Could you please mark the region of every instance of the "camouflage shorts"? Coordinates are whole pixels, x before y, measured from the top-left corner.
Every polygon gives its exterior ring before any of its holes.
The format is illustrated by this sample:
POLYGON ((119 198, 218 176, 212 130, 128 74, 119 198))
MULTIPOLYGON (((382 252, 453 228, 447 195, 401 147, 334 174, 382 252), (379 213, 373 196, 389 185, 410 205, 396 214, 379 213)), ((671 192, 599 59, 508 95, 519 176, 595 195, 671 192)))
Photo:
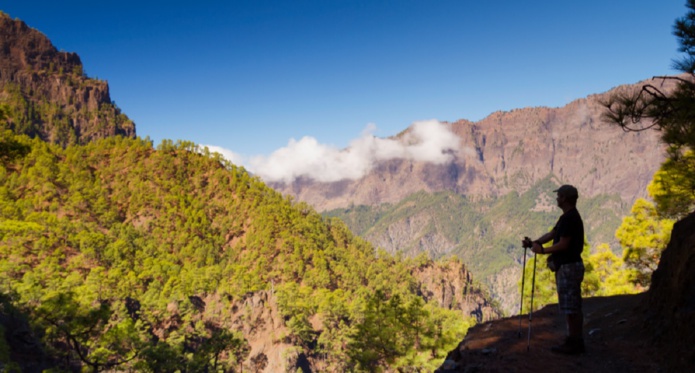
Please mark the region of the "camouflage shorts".
POLYGON ((581 282, 583 281, 585 269, 583 263, 577 262, 562 265, 555 274, 558 296, 558 302, 561 314, 572 314, 581 313, 582 309, 581 282))

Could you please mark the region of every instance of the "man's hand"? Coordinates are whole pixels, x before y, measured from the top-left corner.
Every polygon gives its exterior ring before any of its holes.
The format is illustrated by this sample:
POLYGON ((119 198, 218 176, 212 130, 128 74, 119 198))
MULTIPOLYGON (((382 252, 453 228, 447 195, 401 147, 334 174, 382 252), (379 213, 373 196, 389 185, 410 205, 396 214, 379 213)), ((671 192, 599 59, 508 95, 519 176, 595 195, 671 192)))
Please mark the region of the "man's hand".
POLYGON ((545 254, 545 252, 543 246, 536 241, 532 243, 531 250, 535 253, 545 254))
POLYGON ((524 237, 524 239, 522 241, 522 247, 527 248, 531 248, 532 246, 532 242, 530 238, 528 237, 524 237))

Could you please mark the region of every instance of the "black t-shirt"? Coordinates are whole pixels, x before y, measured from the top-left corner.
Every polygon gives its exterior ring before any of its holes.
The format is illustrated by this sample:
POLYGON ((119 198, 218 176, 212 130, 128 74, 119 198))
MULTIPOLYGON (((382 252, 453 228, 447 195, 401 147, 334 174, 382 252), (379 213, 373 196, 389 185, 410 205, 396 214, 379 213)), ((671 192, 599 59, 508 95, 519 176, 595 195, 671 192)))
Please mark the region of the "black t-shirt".
POLYGON ((558 220, 554 228, 553 244, 559 243, 561 237, 570 237, 570 243, 568 249, 551 254, 553 260, 559 265, 577 262, 582 262, 581 254, 584 246, 584 229, 583 222, 579 213, 576 208, 572 208, 561 216, 558 220))

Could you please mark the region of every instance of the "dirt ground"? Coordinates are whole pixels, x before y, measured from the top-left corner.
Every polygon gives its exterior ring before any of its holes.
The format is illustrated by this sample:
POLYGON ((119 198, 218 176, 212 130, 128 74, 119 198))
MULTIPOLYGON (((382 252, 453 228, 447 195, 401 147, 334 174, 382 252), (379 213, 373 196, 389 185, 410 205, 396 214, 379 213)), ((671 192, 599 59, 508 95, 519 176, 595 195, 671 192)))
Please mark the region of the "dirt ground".
POLYGON ((565 333, 564 316, 560 315, 555 304, 534 312, 532 316, 530 343, 528 337, 529 315, 517 316, 493 321, 478 325, 471 329, 464 340, 436 372, 441 373, 466 372, 590 372, 594 373, 609 372, 667 372, 657 347, 651 344, 645 329, 643 312, 639 307, 647 294, 589 298, 584 300, 584 328, 586 353, 575 356, 557 355, 549 349, 563 341, 565 333))

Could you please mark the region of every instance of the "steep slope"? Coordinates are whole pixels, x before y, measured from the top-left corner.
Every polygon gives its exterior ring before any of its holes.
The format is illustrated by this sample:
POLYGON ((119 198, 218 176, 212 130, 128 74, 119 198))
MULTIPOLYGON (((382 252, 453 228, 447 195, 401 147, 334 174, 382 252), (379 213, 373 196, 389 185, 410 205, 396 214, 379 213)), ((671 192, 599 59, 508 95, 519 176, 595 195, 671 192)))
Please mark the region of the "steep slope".
POLYGON ((57 367, 68 370, 113 368, 151 371, 198 370, 237 366, 258 371, 273 372, 305 366, 317 371, 340 371, 371 367, 391 368, 405 364, 429 370, 475 321, 489 320, 500 316, 460 262, 437 264, 427 259, 405 260, 376 252, 371 245, 352 235, 342 222, 323 218, 306 204, 294 204, 243 170, 192 144, 164 142, 155 150, 147 140, 113 137, 64 148, 20 135, 4 135, 2 142, 19 151, 0 155, 0 267, 2 299, 14 313, 0 312, 0 351, 26 372, 57 367), (30 367, 24 353, 34 348, 44 360, 30 367), (17 335, 37 336, 20 343, 10 338, 17 335))
POLYGON ((131 137, 135 136, 135 125, 128 117, 124 115, 111 99, 107 82, 87 78, 78 54, 73 53, 59 52, 46 36, 19 20, 13 20, 6 14, 0 12, 0 103, 8 107, 8 123, 2 124, 16 132, 63 145, 82 143, 110 136, 119 135, 131 137))

